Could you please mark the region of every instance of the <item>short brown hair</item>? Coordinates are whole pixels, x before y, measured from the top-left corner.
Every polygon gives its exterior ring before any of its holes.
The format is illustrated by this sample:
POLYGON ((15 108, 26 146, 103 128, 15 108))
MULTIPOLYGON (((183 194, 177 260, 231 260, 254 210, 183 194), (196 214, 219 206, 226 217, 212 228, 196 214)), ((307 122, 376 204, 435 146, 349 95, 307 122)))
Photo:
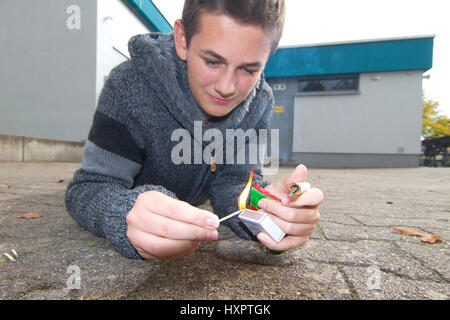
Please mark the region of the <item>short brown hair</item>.
POLYGON ((273 37, 271 52, 272 53, 277 49, 281 38, 284 25, 285 15, 285 0, 185 0, 182 16, 182 20, 186 37, 187 45, 189 46, 190 41, 197 31, 199 18, 203 13, 220 14, 224 14, 234 19, 238 22, 245 24, 249 24, 258 26, 273 37))

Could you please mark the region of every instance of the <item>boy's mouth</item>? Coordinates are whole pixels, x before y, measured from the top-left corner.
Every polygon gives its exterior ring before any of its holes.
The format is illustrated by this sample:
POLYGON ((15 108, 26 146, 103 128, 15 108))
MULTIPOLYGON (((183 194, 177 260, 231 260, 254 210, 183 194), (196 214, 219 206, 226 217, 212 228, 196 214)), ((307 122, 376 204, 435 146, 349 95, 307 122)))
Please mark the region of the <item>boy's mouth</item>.
POLYGON ((221 105, 225 105, 229 104, 232 100, 228 99, 223 99, 215 97, 211 95, 209 95, 211 100, 216 104, 221 105))

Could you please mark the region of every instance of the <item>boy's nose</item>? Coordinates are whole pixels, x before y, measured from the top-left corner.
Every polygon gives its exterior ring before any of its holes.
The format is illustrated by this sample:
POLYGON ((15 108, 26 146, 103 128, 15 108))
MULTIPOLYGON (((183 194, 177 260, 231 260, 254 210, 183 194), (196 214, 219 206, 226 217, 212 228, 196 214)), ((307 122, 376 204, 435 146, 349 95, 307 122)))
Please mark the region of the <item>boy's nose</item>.
POLYGON ((215 84, 215 90, 224 98, 226 98, 232 96, 235 92, 235 84, 234 73, 231 71, 225 70, 220 73, 218 78, 215 84))

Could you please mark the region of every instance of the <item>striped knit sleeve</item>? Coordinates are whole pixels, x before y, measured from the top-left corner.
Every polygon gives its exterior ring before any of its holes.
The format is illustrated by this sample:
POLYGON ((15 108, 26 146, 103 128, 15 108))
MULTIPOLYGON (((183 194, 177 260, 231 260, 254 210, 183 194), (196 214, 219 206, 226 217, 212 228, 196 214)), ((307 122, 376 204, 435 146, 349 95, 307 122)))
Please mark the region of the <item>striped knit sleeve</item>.
POLYGON ((83 151, 83 157, 82 168, 89 173, 104 175, 116 178, 122 180, 129 189, 134 183, 134 177, 139 173, 142 167, 144 159, 143 155, 144 151, 137 146, 132 136, 125 125, 98 110, 97 110, 94 116, 93 124, 89 134, 88 140, 83 151))
POLYGON ((145 159, 144 150, 140 148, 132 132, 132 124, 127 114, 131 102, 124 98, 130 90, 125 81, 118 81, 110 76, 102 91, 87 142, 84 148, 81 168, 75 172, 73 180, 68 185, 65 196, 67 212, 83 227, 96 235, 107 239, 112 248, 128 258, 140 258, 127 236, 127 228, 126 217, 134 205, 139 194, 153 190, 159 191, 176 199, 176 195, 161 186, 145 185, 133 188, 135 178, 141 170, 145 159))

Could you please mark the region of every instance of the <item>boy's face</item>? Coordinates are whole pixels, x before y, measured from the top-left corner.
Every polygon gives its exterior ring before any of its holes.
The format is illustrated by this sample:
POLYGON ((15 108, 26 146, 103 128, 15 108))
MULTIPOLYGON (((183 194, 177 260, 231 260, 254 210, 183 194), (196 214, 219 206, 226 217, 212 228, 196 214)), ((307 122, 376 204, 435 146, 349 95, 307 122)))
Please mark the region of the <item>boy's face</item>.
POLYGON ((187 62, 187 69, 190 88, 196 101, 207 115, 215 117, 221 117, 227 115, 247 97, 257 82, 269 57, 271 49, 271 37, 261 28, 256 26, 239 24, 232 19, 225 15, 216 15, 205 13, 200 18, 197 32, 191 39, 189 47, 187 47, 181 20, 175 22, 174 33, 178 57, 187 62))

